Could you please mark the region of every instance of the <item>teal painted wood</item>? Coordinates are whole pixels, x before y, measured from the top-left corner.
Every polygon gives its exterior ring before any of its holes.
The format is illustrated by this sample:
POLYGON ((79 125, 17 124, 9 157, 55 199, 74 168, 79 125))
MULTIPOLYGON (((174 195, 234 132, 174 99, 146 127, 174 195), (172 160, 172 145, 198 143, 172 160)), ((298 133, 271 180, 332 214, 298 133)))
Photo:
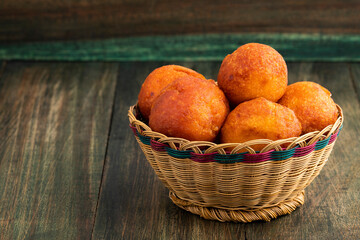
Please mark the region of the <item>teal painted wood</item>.
POLYGON ((132 37, 116 39, 63 42, 50 42, 16 43, 0 44, 0 59, 7 60, 54 60, 77 61, 151 61, 155 60, 176 61, 222 60, 228 54, 232 52, 241 45, 250 42, 257 42, 267 44, 278 50, 284 57, 286 61, 360 61, 360 35, 333 35, 311 34, 267 34, 217 34, 195 35, 161 36, 132 37))

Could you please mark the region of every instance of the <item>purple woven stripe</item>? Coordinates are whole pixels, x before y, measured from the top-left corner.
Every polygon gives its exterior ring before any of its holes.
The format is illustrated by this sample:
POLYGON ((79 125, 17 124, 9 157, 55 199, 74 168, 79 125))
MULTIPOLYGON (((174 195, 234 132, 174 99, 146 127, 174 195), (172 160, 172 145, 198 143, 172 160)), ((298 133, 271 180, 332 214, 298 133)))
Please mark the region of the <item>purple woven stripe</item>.
POLYGON ((337 130, 337 132, 331 135, 330 139, 328 144, 329 144, 333 143, 336 139, 338 135, 339 132, 337 130))
POLYGON ((271 150, 265 153, 249 154, 244 154, 244 161, 242 162, 249 163, 255 163, 262 162, 266 161, 271 160, 271 153, 275 150, 271 150))
POLYGON ((215 153, 217 152, 206 154, 200 154, 191 152, 190 155, 191 153, 191 159, 194 161, 203 163, 210 162, 214 162, 215 160, 213 156, 218 153, 215 153))
POLYGON ((135 136, 137 136, 137 131, 136 127, 135 127, 131 125, 128 126, 132 129, 132 130, 135 136))
POLYGON ((293 157, 301 157, 311 153, 315 148, 316 142, 308 146, 304 147, 302 147, 295 149, 295 153, 294 153, 293 157))
POLYGON ((156 141, 151 139, 150 142, 151 148, 156 151, 164 151, 165 153, 167 145, 156 141))

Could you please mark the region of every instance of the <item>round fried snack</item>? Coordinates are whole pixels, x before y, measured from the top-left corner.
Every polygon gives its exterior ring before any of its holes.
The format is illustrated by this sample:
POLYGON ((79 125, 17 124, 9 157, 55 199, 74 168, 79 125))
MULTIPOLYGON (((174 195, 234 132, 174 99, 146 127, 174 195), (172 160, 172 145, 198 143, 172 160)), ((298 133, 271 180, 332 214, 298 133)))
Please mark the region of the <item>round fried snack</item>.
POLYGON ((287 67, 283 58, 276 50, 269 46, 257 43, 251 43, 241 46, 231 54, 226 56, 222 63, 219 71, 217 80, 220 88, 223 90, 231 105, 236 106, 240 103, 246 101, 259 97, 263 97, 271 101, 276 102, 281 98, 285 91, 288 82, 287 67))
POLYGON ((188 76, 176 79, 163 90, 155 101, 151 110, 149 120, 149 124, 153 131, 159 132, 171 137, 177 137, 184 138, 191 141, 213 141, 217 135, 229 111, 229 107, 228 102, 224 94, 218 87, 213 80, 202 79, 188 76))
MULTIPOLYGON (((230 112, 221 130, 221 143, 241 143, 252 140, 259 139, 264 139, 277 140, 300 136, 301 132, 301 125, 299 121, 292 110, 281 105, 267 100, 265 98, 261 97, 239 104, 234 110, 230 112)), ((265 146, 261 144, 251 146, 255 151, 259 151, 265 146)))
POLYGON ((184 67, 176 65, 166 65, 153 70, 147 77, 142 85, 140 92, 138 96, 138 104, 140 111, 145 119, 149 118, 151 107, 154 101, 157 97, 163 88, 176 79, 180 77, 189 76, 205 79, 204 76, 191 69, 184 67))
POLYGON ((298 82, 288 86, 286 91, 282 98, 277 102, 293 110, 300 121, 302 125, 302 130, 303 134, 314 131, 321 130, 327 126, 336 122, 338 115, 338 111, 336 105, 330 96, 332 94, 326 89, 317 83, 311 82, 298 82))

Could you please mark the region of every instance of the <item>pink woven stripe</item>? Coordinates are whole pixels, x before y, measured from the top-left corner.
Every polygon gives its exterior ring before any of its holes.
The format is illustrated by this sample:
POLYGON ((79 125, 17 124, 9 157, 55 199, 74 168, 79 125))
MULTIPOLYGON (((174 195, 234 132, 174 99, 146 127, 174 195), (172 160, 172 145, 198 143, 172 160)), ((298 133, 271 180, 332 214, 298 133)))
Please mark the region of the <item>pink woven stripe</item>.
POLYGON ((132 129, 132 130, 135 136, 137 136, 137 131, 136 127, 135 127, 131 125, 128 126, 132 129))
MULTIPOLYGON (((247 163, 255 163, 262 162, 270 160, 277 160, 272 158, 272 153, 275 150, 271 150, 265 153, 248 154, 250 153, 241 153, 235 160, 247 163)), ((189 152, 185 154, 190 154, 192 160, 198 162, 203 163, 210 162, 214 162, 219 161, 213 158, 218 154, 217 152, 207 154, 199 153, 189 152)), ((317 142, 305 147, 300 147, 296 148, 292 157, 302 157, 307 155, 314 151, 317 142)), ((150 147, 156 151, 162 152, 166 152, 169 147, 168 144, 161 143, 147 137, 150 141, 150 147)), ((338 135, 339 131, 331 135, 329 140, 329 144, 333 143, 336 139, 338 135)), ((138 136, 139 132, 138 134, 136 127, 129 125, 133 132, 135 136, 138 136)), ((227 155, 231 153, 227 151, 227 155)), ((285 151, 285 148, 282 149, 285 151)))
POLYGON ((264 153, 250 154, 244 154, 244 161, 242 162, 249 163, 255 163, 262 162, 266 161, 271 160, 271 153, 275 150, 271 150, 269 151, 264 153))
POLYGON ((338 130, 337 132, 331 135, 330 139, 328 144, 329 144, 333 143, 336 139, 338 135, 338 130))
POLYGON ((313 151, 314 151, 316 143, 316 142, 308 146, 302 147, 298 147, 300 148, 295 149, 295 153, 294 153, 293 157, 301 157, 309 154, 313 151))
POLYGON ((215 161, 214 156, 216 154, 218 154, 216 152, 212 153, 204 154, 200 154, 191 152, 190 155, 191 153, 191 159, 194 161, 204 163, 209 162, 213 162, 215 161))
POLYGON ((164 152, 166 151, 166 147, 168 147, 168 145, 163 143, 161 143, 152 139, 150 141, 151 148, 156 151, 164 151, 164 152))

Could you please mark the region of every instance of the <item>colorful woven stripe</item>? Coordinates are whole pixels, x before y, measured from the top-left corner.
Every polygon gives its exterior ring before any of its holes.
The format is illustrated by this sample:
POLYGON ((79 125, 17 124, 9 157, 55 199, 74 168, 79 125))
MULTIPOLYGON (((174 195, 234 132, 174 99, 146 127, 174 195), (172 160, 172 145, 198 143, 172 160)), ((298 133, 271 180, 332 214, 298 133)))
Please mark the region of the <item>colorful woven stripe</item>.
POLYGON ((263 153, 250 154, 246 152, 234 154, 228 154, 224 155, 216 152, 208 154, 201 153, 201 154, 193 152, 192 150, 186 150, 184 151, 170 148, 167 144, 161 143, 146 136, 141 135, 134 127, 130 126, 135 134, 143 144, 150 145, 153 150, 160 152, 167 152, 168 155, 175 158, 184 159, 190 159, 194 161, 204 163, 210 162, 227 163, 225 164, 232 163, 242 162, 249 163, 255 163, 267 161, 279 161, 288 159, 292 157, 300 157, 305 156, 311 153, 311 152, 320 150, 324 148, 328 145, 334 142, 339 134, 342 127, 328 138, 323 140, 320 140, 308 146, 302 147, 298 146, 288 150, 277 151, 273 150, 263 153))

